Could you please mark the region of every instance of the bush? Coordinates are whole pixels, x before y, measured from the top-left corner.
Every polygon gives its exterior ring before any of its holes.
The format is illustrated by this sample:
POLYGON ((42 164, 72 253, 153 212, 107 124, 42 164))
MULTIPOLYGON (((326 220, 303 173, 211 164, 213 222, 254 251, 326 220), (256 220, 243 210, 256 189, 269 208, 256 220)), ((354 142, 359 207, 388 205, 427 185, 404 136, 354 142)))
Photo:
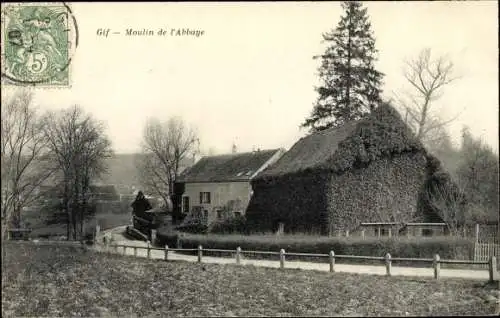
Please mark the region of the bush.
POLYGON ((243 217, 234 217, 232 218, 226 219, 222 221, 217 222, 212 225, 209 231, 210 233, 219 234, 245 234, 249 231, 246 223, 246 219, 243 217))
POLYGON ((196 220, 185 224, 179 225, 176 228, 177 231, 195 234, 206 234, 208 231, 208 226, 196 220))
MULTIPOLYGON (((473 258, 474 244, 470 240, 452 237, 396 237, 391 238, 387 237, 365 239, 354 237, 347 238, 343 237, 325 237, 301 235, 287 235, 283 236, 267 235, 253 235, 249 236, 239 235, 193 235, 185 234, 180 239, 183 248, 196 248, 199 244, 208 249, 222 249, 235 250, 240 246, 242 250, 267 251, 277 252, 283 248, 288 252, 297 253, 304 253, 327 254, 332 250, 338 255, 377 256, 383 256, 388 252, 393 257, 418 258, 431 258, 438 253, 442 259, 469 259, 473 258)), ((293 259, 299 259, 310 260, 310 258, 289 257, 293 259)))
POLYGON ((157 230, 156 241, 157 242, 153 242, 153 244, 164 247, 166 245, 173 248, 177 248, 178 246, 177 245, 179 233, 176 231, 169 228, 161 228, 157 230))

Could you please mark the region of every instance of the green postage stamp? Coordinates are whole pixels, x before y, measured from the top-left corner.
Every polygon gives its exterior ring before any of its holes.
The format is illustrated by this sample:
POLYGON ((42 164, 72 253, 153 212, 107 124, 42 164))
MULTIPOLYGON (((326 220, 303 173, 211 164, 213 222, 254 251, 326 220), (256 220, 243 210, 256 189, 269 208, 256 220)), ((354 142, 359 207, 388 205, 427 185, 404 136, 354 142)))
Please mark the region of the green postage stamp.
POLYGON ((29 86, 63 87, 71 85, 70 70, 71 59, 78 44, 78 31, 75 19, 68 5, 61 3, 51 3, 21 4, 12 3, 2 5, 2 84, 29 86))

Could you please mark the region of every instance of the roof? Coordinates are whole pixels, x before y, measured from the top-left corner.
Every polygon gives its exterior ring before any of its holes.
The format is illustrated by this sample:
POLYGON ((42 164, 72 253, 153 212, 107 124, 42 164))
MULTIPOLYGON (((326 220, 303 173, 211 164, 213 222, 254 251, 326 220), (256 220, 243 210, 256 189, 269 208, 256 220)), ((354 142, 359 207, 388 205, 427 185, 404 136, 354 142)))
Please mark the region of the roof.
POLYGON ((414 152, 421 151, 426 152, 424 147, 411 130, 405 123, 396 109, 387 102, 377 107, 374 111, 358 120, 349 121, 340 126, 334 127, 313 133, 300 139, 297 143, 274 164, 261 173, 256 179, 265 179, 284 176, 312 170, 342 173, 347 170, 365 166, 371 162, 386 157, 397 155, 406 152, 414 152))
POLYGON ((302 171, 311 168, 319 167, 333 157, 338 148, 340 142, 347 138, 355 129, 359 121, 352 121, 340 126, 327 129, 307 136, 302 138, 293 145, 291 149, 284 154, 276 163, 259 174, 259 178, 269 176, 282 175, 302 171))
POLYGON ((177 179, 178 182, 211 182, 234 181, 249 181, 253 175, 267 163, 280 149, 273 149, 271 150, 262 150, 250 152, 212 156, 207 156, 202 158, 194 165, 190 168, 184 171, 177 179))

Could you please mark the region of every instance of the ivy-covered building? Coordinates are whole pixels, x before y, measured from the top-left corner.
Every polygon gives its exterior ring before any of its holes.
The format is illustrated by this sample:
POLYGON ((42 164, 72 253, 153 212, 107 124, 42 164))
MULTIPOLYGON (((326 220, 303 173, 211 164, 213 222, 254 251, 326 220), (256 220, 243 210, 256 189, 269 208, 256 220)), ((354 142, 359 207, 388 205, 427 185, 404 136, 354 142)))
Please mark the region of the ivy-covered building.
POLYGON ((330 128, 307 136, 299 140, 274 164, 270 166, 252 180, 253 195, 249 203, 246 214, 249 227, 253 231, 277 231, 279 223, 284 223, 285 232, 304 232, 324 234, 335 234, 339 231, 355 231, 362 222, 442 222, 442 218, 430 206, 427 193, 437 185, 450 183, 449 175, 442 171, 440 163, 429 154, 402 120, 398 112, 391 105, 383 104, 363 119, 349 122, 339 127, 330 128))

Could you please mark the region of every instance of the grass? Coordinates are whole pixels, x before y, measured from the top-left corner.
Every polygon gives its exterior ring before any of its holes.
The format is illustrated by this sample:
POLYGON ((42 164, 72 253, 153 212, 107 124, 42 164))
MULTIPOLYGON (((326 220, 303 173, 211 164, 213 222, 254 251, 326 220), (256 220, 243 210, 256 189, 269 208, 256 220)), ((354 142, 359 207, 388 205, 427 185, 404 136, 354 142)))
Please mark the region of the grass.
POLYGON ((168 262, 113 255, 100 254, 71 247, 35 246, 28 243, 5 243, 7 258, 3 259, 2 300, 2 316, 118 316, 122 317, 155 316, 339 316, 471 315, 494 314, 495 304, 485 300, 496 292, 492 287, 482 282, 448 279, 437 281, 431 279, 361 275, 293 270, 283 270, 245 266, 168 262))
MULTIPOLYGON (((85 233, 92 233, 95 229, 96 224, 100 225, 102 230, 113 228, 119 226, 131 224, 131 214, 127 213, 122 214, 110 213, 99 213, 85 221, 84 228, 85 233)), ((42 217, 38 217, 29 215, 24 218, 30 225, 29 227, 33 229, 30 235, 32 238, 41 237, 49 237, 66 236, 66 223, 53 224, 47 225, 42 217)))

